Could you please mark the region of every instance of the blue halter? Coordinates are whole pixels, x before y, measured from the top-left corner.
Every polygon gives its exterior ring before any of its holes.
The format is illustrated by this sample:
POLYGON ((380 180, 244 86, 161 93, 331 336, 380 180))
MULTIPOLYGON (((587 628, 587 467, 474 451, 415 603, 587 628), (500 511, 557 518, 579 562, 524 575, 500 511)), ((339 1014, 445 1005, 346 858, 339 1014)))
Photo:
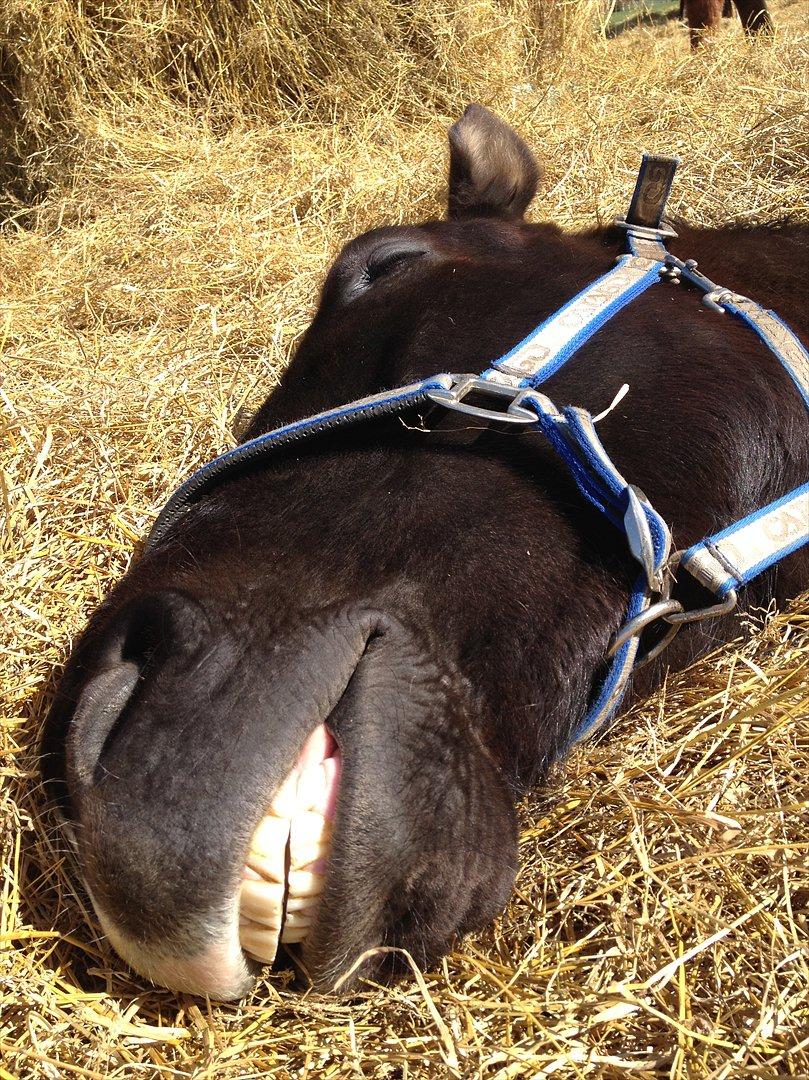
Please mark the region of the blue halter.
POLYGON ((613 268, 591 283, 479 376, 440 374, 411 385, 361 399, 268 432, 227 452, 200 468, 174 492, 156 521, 147 541, 147 550, 154 548, 214 483, 274 449, 321 432, 430 402, 491 421, 507 422, 540 430, 565 464, 583 497, 624 533, 629 550, 641 569, 630 596, 625 621, 607 653, 610 664, 604 683, 571 737, 571 746, 600 729, 620 706, 633 670, 659 654, 683 624, 730 612, 736 605, 736 590, 809 541, 809 482, 682 552, 672 553, 670 530, 642 493, 620 474, 602 445, 590 413, 572 405, 559 409, 538 388, 567 362, 608 320, 660 280, 686 280, 704 293, 703 302, 715 312, 732 314, 747 324, 780 360, 809 409, 809 354, 794 333, 771 311, 714 283, 699 272, 693 259, 683 262, 666 252, 665 237, 677 235, 663 225, 663 214, 678 160, 644 155, 627 217, 617 223, 626 229, 628 253, 620 257, 613 268), (687 611, 671 595, 673 572, 681 566, 718 598, 710 607, 687 611), (641 631, 662 618, 670 627, 660 641, 639 661, 638 653, 641 631), (492 399, 491 407, 473 404, 466 399, 471 392, 492 399))

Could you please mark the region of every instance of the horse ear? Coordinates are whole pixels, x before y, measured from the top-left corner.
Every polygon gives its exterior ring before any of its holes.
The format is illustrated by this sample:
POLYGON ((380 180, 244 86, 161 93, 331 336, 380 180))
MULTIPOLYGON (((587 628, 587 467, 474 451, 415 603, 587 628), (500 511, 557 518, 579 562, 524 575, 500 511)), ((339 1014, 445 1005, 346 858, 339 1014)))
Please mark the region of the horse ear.
POLYGON ((540 175, 538 166, 528 147, 510 127, 482 106, 471 103, 460 118, 449 130, 450 157, 448 217, 455 220, 484 217, 512 220, 521 218, 535 194, 540 175))

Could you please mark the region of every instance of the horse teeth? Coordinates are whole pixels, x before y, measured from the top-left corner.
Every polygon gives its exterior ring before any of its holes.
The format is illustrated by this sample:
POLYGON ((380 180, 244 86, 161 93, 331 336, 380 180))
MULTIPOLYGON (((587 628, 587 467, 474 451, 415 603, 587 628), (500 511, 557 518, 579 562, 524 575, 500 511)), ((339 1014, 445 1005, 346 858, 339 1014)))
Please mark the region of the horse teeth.
POLYGON ((331 757, 324 761, 322 765, 323 775, 323 786, 321 796, 310 808, 320 813, 330 821, 334 816, 341 772, 341 766, 339 758, 331 757))
POLYGON ((294 914, 303 914, 311 910, 313 911, 317 904, 317 896, 288 896, 286 907, 287 916, 294 914))
POLYGON ((337 761, 331 758, 314 765, 309 765, 301 770, 298 786, 298 810, 311 811, 325 817, 331 817, 333 813, 334 799, 338 769, 337 761))
POLYGON ((277 952, 279 938, 277 930, 256 929, 248 926, 240 926, 240 942, 243 949, 254 958, 262 962, 270 964, 274 962, 277 952))
POLYGON ((281 935, 281 942, 285 944, 292 944, 301 942, 307 935, 309 931, 309 926, 294 929, 285 927, 281 935))
POLYGON ((300 845, 294 849, 290 865, 290 870, 295 872, 300 871, 309 871, 322 874, 328 849, 327 845, 318 845, 313 843, 308 845, 300 845))
POLYGON ((261 820, 251 841, 251 847, 246 863, 263 875, 279 882, 284 882, 286 866, 286 848, 289 837, 290 823, 289 819, 267 815, 261 820))
POLYGON ((314 905, 301 911, 293 912, 287 911, 284 922, 283 930, 294 929, 309 928, 312 924, 314 920, 314 905))
POLYGON ((298 768, 293 768, 276 793, 270 805, 270 813, 279 818, 292 818, 298 809, 299 801, 298 790, 299 786, 300 772, 298 768))
POLYGON ((291 870, 289 876, 289 896, 298 898, 303 897, 309 898, 317 896, 322 892, 324 884, 324 876, 305 870, 291 870))
POLYGON ((322 816, 311 811, 298 814, 292 823, 290 835, 290 865, 292 869, 298 870, 325 856, 328 850, 330 838, 330 828, 322 816))
POLYGON ((302 769, 312 764, 317 764, 328 758, 333 751, 335 745, 335 741, 325 724, 320 724, 309 736, 298 758, 297 767, 302 769))
POLYGON ((285 853, 283 867, 280 857, 265 858, 251 852, 247 854, 246 863, 247 868, 257 874, 258 879, 277 883, 283 885, 285 877, 285 853))
POLYGON ((262 881, 242 880, 240 892, 240 912, 249 919, 265 926, 280 930, 282 923, 284 895, 284 885, 269 881, 262 881))
POLYGON ((267 813, 258 824, 247 855, 240 888, 239 927, 240 941, 246 953, 269 964, 274 960, 280 940, 290 944, 303 940, 312 925, 319 896, 324 886, 324 876, 331 838, 331 825, 340 770, 339 760, 335 756, 335 739, 324 725, 319 725, 306 741, 296 764, 274 795, 267 813))

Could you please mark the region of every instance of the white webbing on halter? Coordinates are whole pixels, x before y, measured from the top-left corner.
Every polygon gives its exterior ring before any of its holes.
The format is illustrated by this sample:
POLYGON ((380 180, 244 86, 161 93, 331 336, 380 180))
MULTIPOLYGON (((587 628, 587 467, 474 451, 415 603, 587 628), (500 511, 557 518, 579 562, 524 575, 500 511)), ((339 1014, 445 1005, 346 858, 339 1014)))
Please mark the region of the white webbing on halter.
POLYGON ((766 569, 806 543, 809 532, 809 482, 783 497, 693 546, 682 556, 681 565, 705 587, 721 598, 751 580, 766 569))

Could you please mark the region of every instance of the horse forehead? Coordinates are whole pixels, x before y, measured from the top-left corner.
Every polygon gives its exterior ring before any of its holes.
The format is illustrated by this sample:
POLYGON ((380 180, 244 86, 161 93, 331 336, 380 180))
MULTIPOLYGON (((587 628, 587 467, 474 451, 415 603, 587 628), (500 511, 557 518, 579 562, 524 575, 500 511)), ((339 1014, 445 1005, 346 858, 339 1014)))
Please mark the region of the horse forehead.
POLYGON ((541 291, 548 264, 560 265, 570 244, 560 244, 561 230, 545 224, 481 219, 454 221, 426 221, 418 225, 387 226, 369 231, 349 241, 335 259, 326 276, 318 310, 321 320, 310 325, 310 339, 327 327, 332 331, 348 326, 353 334, 360 329, 373 333, 373 319, 388 325, 396 319, 405 328, 429 312, 459 311, 473 322, 481 315, 479 289, 485 287, 494 305, 501 306, 515 289, 526 286, 526 274, 535 276, 535 287, 541 291), (391 280, 385 273, 376 275, 380 266, 398 260, 405 264, 415 257, 420 266, 391 280), (363 304, 354 303, 361 296, 363 304))

